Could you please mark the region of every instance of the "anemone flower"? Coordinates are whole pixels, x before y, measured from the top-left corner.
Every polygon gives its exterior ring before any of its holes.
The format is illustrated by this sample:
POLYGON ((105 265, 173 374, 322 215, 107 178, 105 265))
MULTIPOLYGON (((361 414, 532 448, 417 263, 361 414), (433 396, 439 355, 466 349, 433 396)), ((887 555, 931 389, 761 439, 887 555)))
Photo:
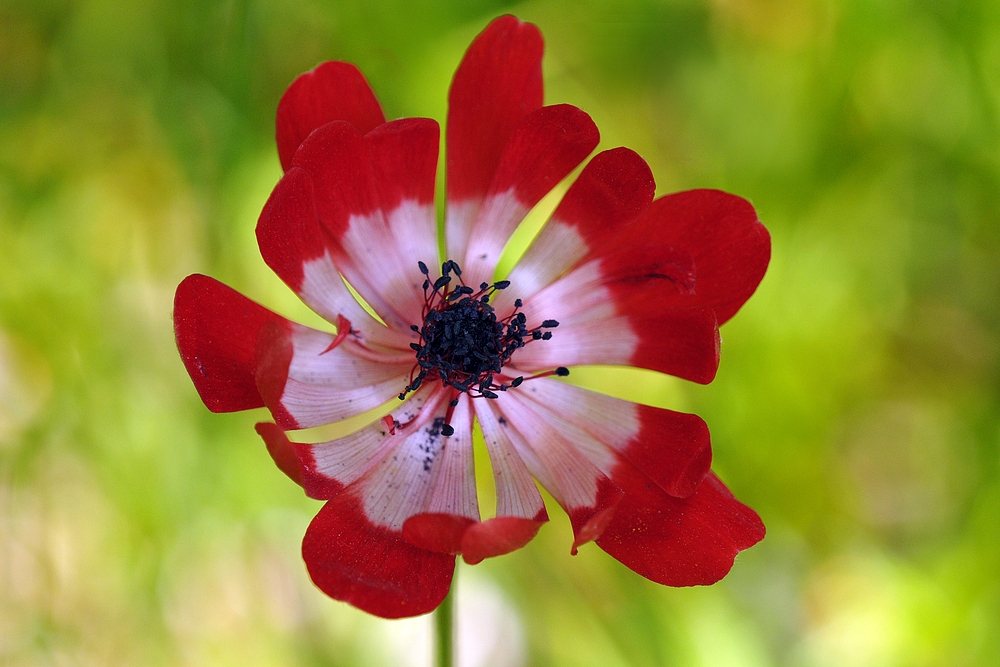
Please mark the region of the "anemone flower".
POLYGON ((205 275, 190 275, 177 288, 174 316, 179 353, 203 401, 215 413, 267 407, 274 420, 256 426, 276 464, 310 496, 327 501, 306 531, 301 552, 313 581, 325 594, 382 617, 412 616, 434 610, 449 590, 458 553, 470 564, 524 547, 549 518, 536 480, 568 514, 573 531, 572 551, 590 541, 645 578, 671 587, 713 583, 729 572, 737 553, 763 539, 764 526, 755 512, 738 501, 712 472, 709 429, 699 416, 627 402, 558 380, 575 365, 635 366, 706 384, 714 378, 719 360, 719 325, 730 319, 761 282, 770 256, 770 239, 748 201, 721 191, 695 190, 654 199, 654 179, 645 161, 627 147, 601 151, 586 164, 522 259, 504 280, 494 276, 505 242, 530 209, 589 156, 599 142, 599 132, 588 114, 570 105, 543 106, 542 39, 537 27, 507 16, 494 20, 471 44, 450 85, 446 138, 446 212, 440 258, 434 200, 440 134, 434 119, 406 118, 388 122, 364 76, 351 63, 327 62, 295 79, 277 106, 277 147, 284 173, 264 207, 255 231, 264 260, 306 304, 335 327, 335 334, 293 323, 205 275), (344 438, 311 444, 290 441, 285 432, 337 422, 386 405, 387 416, 344 438), (483 519, 478 510, 473 455, 474 422, 481 428, 496 484, 496 516, 483 519), (363 298, 375 317, 351 294, 348 284, 363 298))

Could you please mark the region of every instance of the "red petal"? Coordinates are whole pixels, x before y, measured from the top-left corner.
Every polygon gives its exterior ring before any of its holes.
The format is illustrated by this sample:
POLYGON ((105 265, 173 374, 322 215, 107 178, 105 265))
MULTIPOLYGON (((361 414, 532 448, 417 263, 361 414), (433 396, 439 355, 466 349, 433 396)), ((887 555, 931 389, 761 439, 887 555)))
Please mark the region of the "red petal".
POLYGON ((708 384, 715 378, 720 358, 720 339, 715 312, 708 308, 696 309, 667 309, 658 307, 654 297, 652 301, 640 298, 619 301, 617 305, 628 319, 630 327, 638 335, 638 345, 626 365, 654 370, 702 384, 708 384))
POLYGON ((344 484, 320 471, 314 455, 314 449, 307 444, 299 443, 292 443, 292 453, 297 456, 301 472, 301 485, 308 497, 320 500, 327 500, 333 498, 346 488, 344 484))
POLYGON ((655 193, 655 183, 652 173, 645 160, 631 149, 620 147, 599 153, 587 166, 570 188, 553 215, 553 219, 573 227, 584 239, 590 248, 599 248, 603 240, 615 234, 620 226, 634 219, 650 205, 655 193))
POLYGON ((255 377, 259 393, 278 425, 285 429, 297 429, 301 426, 281 403, 288 377, 288 373, 294 352, 291 337, 290 326, 268 323, 260 329, 255 350, 255 377))
POLYGON ((279 469, 300 486, 303 486, 303 470, 293 444, 289 440, 284 430, 276 424, 268 422, 262 422, 255 425, 255 429, 264 441, 268 452, 279 469))
POLYGON ((650 208, 626 230, 631 243, 640 243, 649 248, 679 248, 689 253, 693 260, 695 280, 691 296, 677 297, 689 307, 708 306, 715 310, 720 325, 729 320, 756 289, 766 270, 770 257, 770 237, 750 203, 740 197, 716 190, 693 190, 666 196, 654 201, 650 208))
MULTIPOLYGON (((552 413, 528 397, 535 387, 527 385, 524 390, 503 392, 491 404, 502 413, 506 424, 503 429, 534 478, 557 500, 570 517, 574 532, 573 554, 580 545, 598 537, 612 515, 622 493, 601 471, 614 462, 614 453, 602 443, 593 439, 580 429, 553 417, 552 413)), ((484 436, 488 430, 484 424, 484 436)))
POLYGON ((177 288, 174 304, 174 323, 177 345, 184 364, 206 406, 214 412, 229 412, 261 407, 265 404, 258 391, 254 375, 254 350, 259 330, 266 322, 283 323, 288 321, 214 279, 200 274, 194 274, 184 279, 177 288))
POLYGON ((695 492, 710 471, 712 454, 709 430, 703 419, 696 415, 681 413, 654 407, 639 405, 638 410, 641 427, 639 432, 621 451, 622 456, 656 483, 670 495, 683 498, 695 492))
POLYGON ((487 558, 503 555, 521 548, 533 539, 540 528, 548 519, 543 511, 535 520, 516 517, 496 517, 483 522, 474 523, 467 528, 462 535, 460 548, 464 560, 470 564, 476 564, 487 558))
POLYGON ((449 591, 456 557, 423 550, 408 544, 399 532, 375 526, 364 515, 360 501, 353 493, 345 492, 327 502, 310 524, 303 541, 302 553, 312 580, 327 595, 384 618, 400 618, 428 613, 439 605, 449 591))
POLYGON ((383 211, 394 210, 402 201, 411 200, 426 204, 434 203, 436 173, 441 131, 436 121, 422 118, 404 118, 384 124, 367 133, 364 138, 368 148, 374 176, 383 211))
POLYGON ((765 530, 759 516, 750 508, 737 501, 717 477, 709 475, 694 494, 682 500, 667 494, 628 463, 623 462, 613 471, 612 480, 626 492, 612 520, 596 542, 601 548, 635 572, 657 583, 672 586, 707 585, 720 580, 731 568, 737 553, 764 539, 765 530))
POLYGON ((572 105, 561 104, 540 108, 523 117, 514 128, 512 135, 504 149, 496 174, 491 183, 490 192, 499 194, 513 189, 520 201, 530 207, 536 203, 585 159, 600 141, 599 131, 589 115, 572 105))
POLYGON ((268 265, 312 309, 330 322, 340 324, 340 317, 346 318, 355 332, 361 332, 367 341, 399 349, 408 349, 409 338, 378 323, 363 309, 345 285, 333 260, 326 236, 322 233, 316 211, 312 178, 305 170, 292 166, 278 182, 265 205, 257 224, 256 234, 261 254, 268 265))
POLYGON ((597 480, 597 495, 595 504, 591 507, 581 508, 569 508, 568 513, 574 532, 574 541, 572 545, 571 553, 575 555, 579 546, 599 538, 612 520, 615 514, 619 503, 624 495, 622 489, 606 478, 602 477, 597 480))
POLYGON ((312 176, 315 188, 315 206, 321 222, 332 235, 333 239, 339 241, 348 230, 352 216, 366 216, 379 209, 376 192, 367 151, 362 135, 354 126, 344 122, 333 122, 323 126, 313 133, 296 154, 293 165, 302 168, 312 176))
POLYGON ((448 196, 449 201, 483 197, 491 184, 502 154, 515 125, 522 116, 540 107, 543 100, 543 86, 541 64, 544 47, 541 33, 534 25, 521 22, 513 16, 503 16, 494 20, 471 44, 456 72, 450 90, 447 129, 447 162, 448 196))
MULTIPOLYGON (((656 299, 644 300, 636 298, 612 301, 613 309, 581 311, 571 320, 560 307, 538 308, 561 323, 550 340, 528 346, 517 352, 514 361, 519 369, 530 371, 546 370, 560 366, 587 365, 621 365, 647 368, 704 384, 713 380, 719 364, 719 335, 714 312, 710 309, 672 309, 656 299)), ((541 321, 528 318, 529 326, 537 326, 541 321)), ((531 303, 538 306, 537 297, 531 303)))
POLYGON ((262 257, 271 269, 296 293, 300 293, 304 276, 303 263, 322 257, 326 252, 326 244, 321 234, 315 208, 312 180, 306 172, 299 168, 290 168, 278 182, 263 209, 255 230, 262 257))
POLYGON ((377 99, 363 75, 352 63, 329 61, 321 64, 296 78, 283 95, 277 109, 276 134, 279 157, 283 169, 287 170, 298 147, 313 130, 331 121, 342 120, 351 123, 363 134, 386 121, 377 99))
MULTIPOLYGON (((711 382, 715 376, 719 365, 720 341, 716 311, 696 295, 704 268, 684 246, 666 246, 660 244, 661 239, 650 237, 649 242, 633 235, 633 225, 622 232, 626 236, 625 247, 605 255, 599 260, 603 287, 608 290, 617 315, 627 319, 629 328, 637 338, 635 348, 626 364, 658 371, 703 384, 711 382)), ((622 363, 609 360, 584 362, 567 360, 562 363, 622 363)), ((583 320, 588 316, 582 312, 578 317, 583 320)))
POLYGON ((402 528, 403 537, 409 543, 420 548, 440 553, 455 554, 460 553, 463 543, 462 537, 467 528, 476 523, 474 519, 467 517, 449 514, 437 513, 424 513, 412 516, 405 521, 402 528))

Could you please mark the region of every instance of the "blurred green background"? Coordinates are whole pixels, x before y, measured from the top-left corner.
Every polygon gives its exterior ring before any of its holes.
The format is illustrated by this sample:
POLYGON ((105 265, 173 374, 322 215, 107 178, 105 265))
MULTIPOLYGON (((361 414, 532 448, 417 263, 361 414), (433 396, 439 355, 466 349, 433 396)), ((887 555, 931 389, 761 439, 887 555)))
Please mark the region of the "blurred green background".
POLYGON ((766 540, 739 557, 729 578, 711 588, 668 590, 634 575, 591 544, 571 558, 569 524, 559 511, 527 549, 459 572, 460 647, 467 665, 873 666, 1000 665, 1000 9, 994 0, 471 1, 167 0, 1 0, 0 5, 0 665, 421 665, 429 654, 427 619, 385 622, 323 597, 310 585, 297 551, 306 525, 319 506, 277 471, 251 427, 266 414, 211 415, 201 404, 175 352, 171 322, 172 290, 188 272, 207 272, 290 317, 316 322, 261 261, 252 232, 256 218, 280 171, 272 136, 278 96, 297 74, 328 58, 353 61, 367 74, 389 117, 422 115, 444 120, 448 81, 467 44, 495 15, 510 12, 538 24, 546 37, 547 102, 571 102, 593 114, 607 147, 629 145, 650 161, 661 193, 695 187, 723 188, 751 199, 773 236, 774 258, 759 292, 724 330, 719 378, 706 388, 648 374, 580 370, 576 381, 704 416, 713 432, 716 471, 769 526, 766 540))

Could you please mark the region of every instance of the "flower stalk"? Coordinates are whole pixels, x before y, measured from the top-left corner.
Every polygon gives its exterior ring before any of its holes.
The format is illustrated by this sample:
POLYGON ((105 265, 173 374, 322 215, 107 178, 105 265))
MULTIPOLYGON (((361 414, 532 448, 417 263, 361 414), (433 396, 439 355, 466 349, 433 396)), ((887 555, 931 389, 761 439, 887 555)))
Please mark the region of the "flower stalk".
POLYGON ((454 667, 455 648, 454 643, 455 630, 454 625, 454 602, 456 585, 454 579, 450 590, 440 605, 434 613, 434 621, 436 640, 436 653, 435 666, 440 667, 454 667))

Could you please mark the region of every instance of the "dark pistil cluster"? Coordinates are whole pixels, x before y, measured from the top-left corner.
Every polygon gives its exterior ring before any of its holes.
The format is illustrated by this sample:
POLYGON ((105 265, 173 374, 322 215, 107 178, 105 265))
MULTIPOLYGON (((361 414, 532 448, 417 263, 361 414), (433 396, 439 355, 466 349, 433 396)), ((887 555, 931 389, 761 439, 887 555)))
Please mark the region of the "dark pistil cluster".
MULTIPOLYGON (((546 340, 552 337, 551 329, 559 326, 556 320, 546 320, 537 328, 527 329, 525 315, 519 311, 522 305, 520 298, 515 301, 513 311, 505 318, 499 319, 489 300, 496 291, 506 289, 510 283, 506 280, 480 284, 478 291, 464 283, 461 270, 456 262, 449 260, 443 263, 440 277, 432 282, 427 265, 418 261, 419 270, 425 275, 423 286, 425 300, 423 326, 410 326, 419 336, 419 341, 409 344, 416 353, 417 362, 410 382, 398 396, 402 399, 429 378, 436 379, 458 391, 468 393, 473 397, 498 398, 497 392, 519 386, 526 378, 519 376, 506 383, 493 380, 516 350, 535 340, 546 340)), ((564 377, 569 371, 561 367, 553 373, 564 377)), ((451 435, 451 427, 446 424, 441 428, 444 435, 451 435)))

